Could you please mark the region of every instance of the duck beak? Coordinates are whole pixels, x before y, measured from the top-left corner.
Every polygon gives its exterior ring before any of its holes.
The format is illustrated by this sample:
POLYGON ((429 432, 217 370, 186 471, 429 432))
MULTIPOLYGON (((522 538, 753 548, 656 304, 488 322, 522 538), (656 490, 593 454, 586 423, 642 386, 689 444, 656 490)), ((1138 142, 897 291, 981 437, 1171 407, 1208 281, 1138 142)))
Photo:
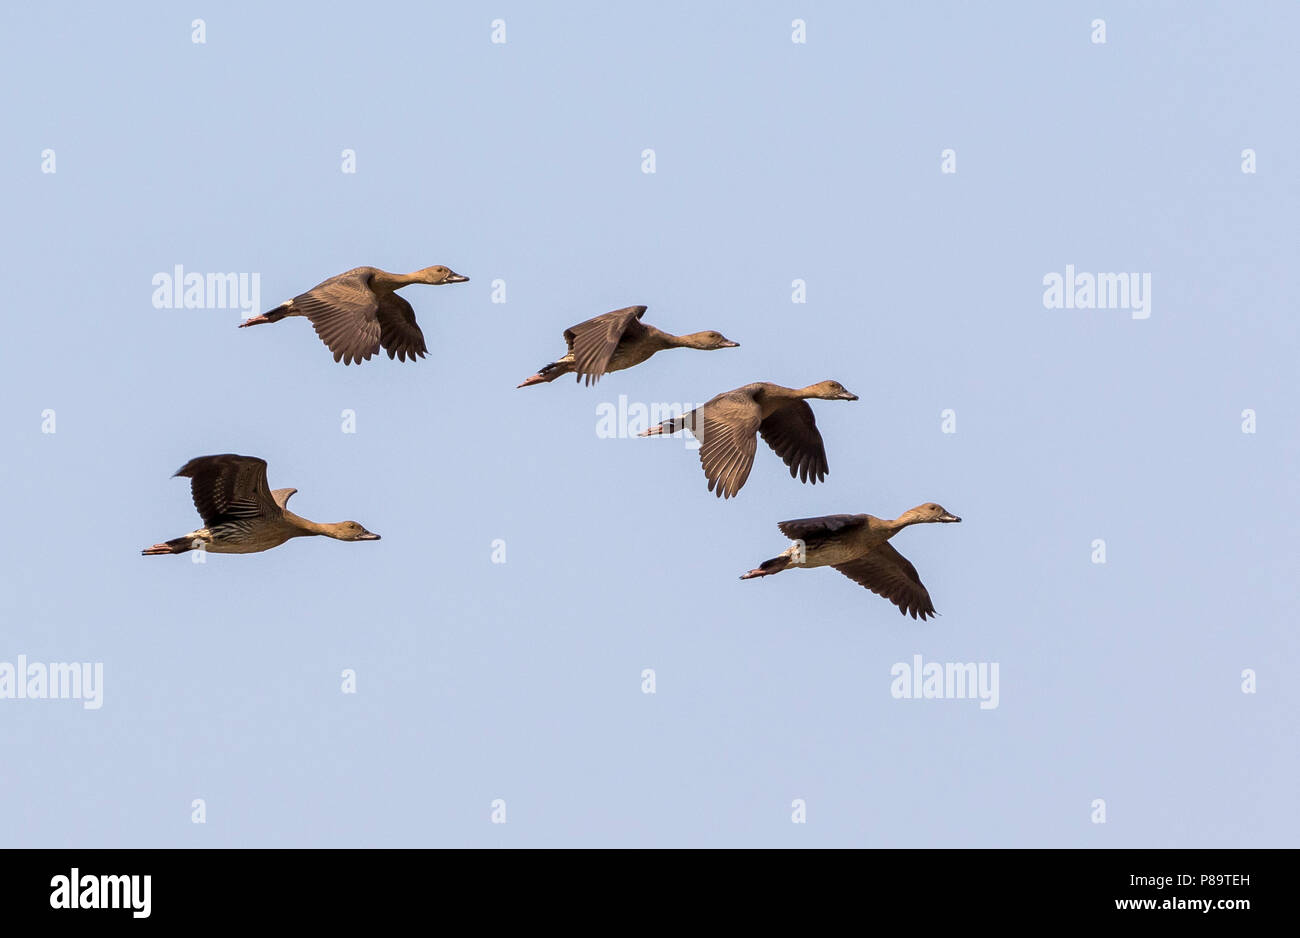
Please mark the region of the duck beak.
POLYGON ((962 522, 961 518, 945 511, 937 520, 942 523, 962 522))
POLYGON ((849 401, 855 401, 860 400, 858 396, 846 390, 843 394, 839 395, 837 399, 849 401))
POLYGON ((441 282, 445 284, 450 283, 455 283, 468 282, 469 278, 451 271, 451 273, 441 282))
POLYGON ((380 535, 367 531, 355 539, 359 541, 374 541, 381 540, 380 535))
POLYGON ((739 343, 729 340, 724 340, 719 344, 719 348, 731 348, 740 347, 739 343))

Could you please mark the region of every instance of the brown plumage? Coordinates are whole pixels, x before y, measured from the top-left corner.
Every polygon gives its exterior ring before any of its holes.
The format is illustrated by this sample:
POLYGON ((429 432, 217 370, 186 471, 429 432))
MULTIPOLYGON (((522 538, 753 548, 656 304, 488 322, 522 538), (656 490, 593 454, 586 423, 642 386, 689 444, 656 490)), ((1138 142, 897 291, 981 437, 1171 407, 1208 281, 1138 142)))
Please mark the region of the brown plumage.
POLYGON ((567 373, 575 373, 576 379, 592 386, 604 374, 633 367, 645 361, 659 351, 672 348, 692 348, 706 350, 738 347, 738 343, 729 340, 716 331, 706 331, 677 336, 640 321, 648 307, 632 306, 601 315, 571 327, 563 333, 569 350, 564 357, 545 366, 517 386, 521 388, 551 381, 567 373))
POLYGON ((192 458, 174 476, 190 477, 193 502, 205 526, 179 538, 156 544, 142 551, 144 555, 181 553, 198 548, 215 553, 253 553, 271 549, 294 537, 322 535, 345 541, 364 541, 381 539, 356 522, 316 523, 296 515, 285 507, 296 488, 270 490, 267 481, 267 463, 261 458, 229 454, 192 458))
POLYGON ((735 496, 747 480, 755 457, 757 436, 761 436, 789 467, 791 476, 813 484, 824 479, 829 471, 824 445, 807 399, 841 400, 854 401, 859 399, 837 382, 827 380, 798 390, 764 382, 757 382, 718 395, 695 410, 642 432, 640 436, 670 434, 688 428, 700 441, 700 459, 711 490, 724 499, 735 496))
POLYGON ((929 594, 913 565, 887 542, 905 526, 921 523, 954 523, 962 520, 934 503, 926 503, 904 513, 894 520, 883 520, 867 514, 843 514, 779 522, 780 531, 796 542, 786 551, 740 577, 744 579, 768 576, 793 567, 831 566, 851 579, 896 605, 902 614, 922 619, 937 615, 929 594))
POLYGON ((244 321, 239 327, 276 322, 286 317, 305 316, 310 320, 317 334, 334 355, 334 360, 350 364, 367 360, 384 348, 391 358, 414 361, 428 352, 411 304, 394 291, 410 284, 445 284, 467 282, 468 278, 455 273, 445 266, 437 265, 407 274, 394 274, 372 267, 359 267, 331 278, 264 314, 244 321))

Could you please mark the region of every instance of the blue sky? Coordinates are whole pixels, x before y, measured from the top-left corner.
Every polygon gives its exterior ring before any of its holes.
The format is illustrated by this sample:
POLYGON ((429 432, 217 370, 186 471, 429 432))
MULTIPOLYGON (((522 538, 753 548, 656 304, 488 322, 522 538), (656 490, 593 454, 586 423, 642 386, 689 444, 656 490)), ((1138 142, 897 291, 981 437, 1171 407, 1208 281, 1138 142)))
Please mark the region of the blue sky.
POLYGON ((1297 8, 1292 4, 852 4, 369 4, 360 18, 300 5, 26 5, 1 12, 7 146, 0 149, 11 309, 0 354, 1 661, 102 662, 104 703, 0 699, 0 842, 16 846, 1293 846, 1297 843, 1296 427, 1297 8), (338 366, 304 321, 238 331, 243 310, 154 308, 152 277, 179 264, 192 271, 258 273, 264 309, 357 264, 402 271, 446 263, 471 283, 407 289, 431 348, 425 361, 338 366), (597 436, 602 402, 695 402, 756 379, 796 386, 838 379, 862 400, 813 404, 832 468, 825 485, 798 485, 765 447, 738 499, 718 501, 682 442, 597 436), (272 487, 298 487, 294 510, 318 521, 356 520, 384 537, 378 544, 305 539, 257 556, 140 558, 139 549, 197 527, 186 482, 168 477, 191 456, 227 451, 265 457, 272 487), (832 570, 795 571, 752 583, 736 577, 787 546, 776 521, 842 511, 891 517, 923 501, 939 501, 965 522, 904 530, 893 543, 918 568, 942 617, 919 624, 832 570), (716 329, 742 344, 736 351, 667 353, 591 387, 514 385, 562 352, 565 326, 632 303, 669 332, 716 329), (923 660, 999 664, 1000 704, 891 698, 891 666, 923 660), (1075 270, 1151 274, 1151 311, 1044 308, 1044 276, 1075 270), (357 694, 340 693, 342 670, 356 671, 357 694))

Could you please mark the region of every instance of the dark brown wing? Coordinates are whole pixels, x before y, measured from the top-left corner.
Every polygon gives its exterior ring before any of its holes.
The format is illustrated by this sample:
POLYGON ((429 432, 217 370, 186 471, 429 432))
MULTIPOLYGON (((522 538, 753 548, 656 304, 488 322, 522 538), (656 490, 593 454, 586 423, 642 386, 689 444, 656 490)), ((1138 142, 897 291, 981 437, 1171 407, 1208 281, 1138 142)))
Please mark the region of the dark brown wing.
POLYGON ((778 526, 782 533, 794 540, 816 540, 834 535, 842 531, 862 526, 870 516, 863 514, 839 514, 778 522, 778 526))
POLYGON ((902 614, 922 619, 936 615, 931 599, 914 566, 888 543, 882 543, 861 558, 842 564, 834 564, 834 568, 856 582, 895 604, 902 614))
POLYGON ((822 437, 816 427, 814 414, 809 404, 803 400, 795 400, 778 409, 761 422, 760 432, 764 440, 783 460, 789 468, 792 477, 797 477, 803 482, 815 483, 824 479, 829 470, 822 437))
POLYGON ((711 490, 724 499, 735 496, 746 482, 754 461, 761 414, 759 406, 750 395, 729 392, 719 396, 692 412, 687 425, 700 442, 700 459, 711 490))
POLYGON ((267 480, 267 463, 261 458, 231 454, 222 454, 193 458, 176 472, 175 476, 190 478, 193 503, 208 528, 232 521, 279 516, 283 512, 273 498, 267 480))
POLYGON ((409 302, 396 293, 389 293, 378 303, 377 316, 380 327, 380 343, 391 359, 395 358, 406 362, 408 355, 413 362, 418 357, 424 357, 427 352, 424 336, 416 321, 415 313, 409 302))
POLYGON ((609 363, 619 343, 624 337, 634 338, 645 328, 638 322, 648 308, 644 306, 634 306, 607 313, 571 327, 564 334, 567 343, 574 356, 574 371, 579 382, 585 377, 587 385, 595 384, 603 374, 607 372, 609 363))
POLYGON ((366 274, 351 271, 321 283, 309 291, 296 297, 287 304, 293 312, 306 316, 321 339, 334 354, 334 360, 350 364, 367 360, 380 350, 382 328, 378 318, 378 304, 366 274))

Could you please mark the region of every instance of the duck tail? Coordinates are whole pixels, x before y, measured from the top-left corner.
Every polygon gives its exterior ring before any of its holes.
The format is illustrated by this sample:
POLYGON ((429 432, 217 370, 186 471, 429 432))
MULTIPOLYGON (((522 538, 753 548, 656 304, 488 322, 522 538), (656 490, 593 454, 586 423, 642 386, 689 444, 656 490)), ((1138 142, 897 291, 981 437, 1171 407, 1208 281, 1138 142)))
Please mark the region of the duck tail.
POLYGON ((665 421, 638 434, 643 437, 659 435, 671 435, 684 429, 689 429, 695 432, 695 424, 693 418, 694 411, 665 421))
POLYGON ((553 381, 570 370, 559 362, 553 362, 541 367, 537 373, 521 382, 516 388, 521 388, 553 381))
POLYGON ((238 325, 242 328, 259 324, 278 322, 289 314, 289 304, 286 303, 272 310, 260 315, 247 319, 238 325))
POLYGON ((142 551, 142 556, 184 553, 193 549, 193 539, 189 537, 180 537, 156 544, 142 551))
POLYGON ((788 568, 791 562, 791 557, 787 555, 782 555, 763 562, 756 568, 742 575, 740 579, 748 579, 772 575, 788 568))

